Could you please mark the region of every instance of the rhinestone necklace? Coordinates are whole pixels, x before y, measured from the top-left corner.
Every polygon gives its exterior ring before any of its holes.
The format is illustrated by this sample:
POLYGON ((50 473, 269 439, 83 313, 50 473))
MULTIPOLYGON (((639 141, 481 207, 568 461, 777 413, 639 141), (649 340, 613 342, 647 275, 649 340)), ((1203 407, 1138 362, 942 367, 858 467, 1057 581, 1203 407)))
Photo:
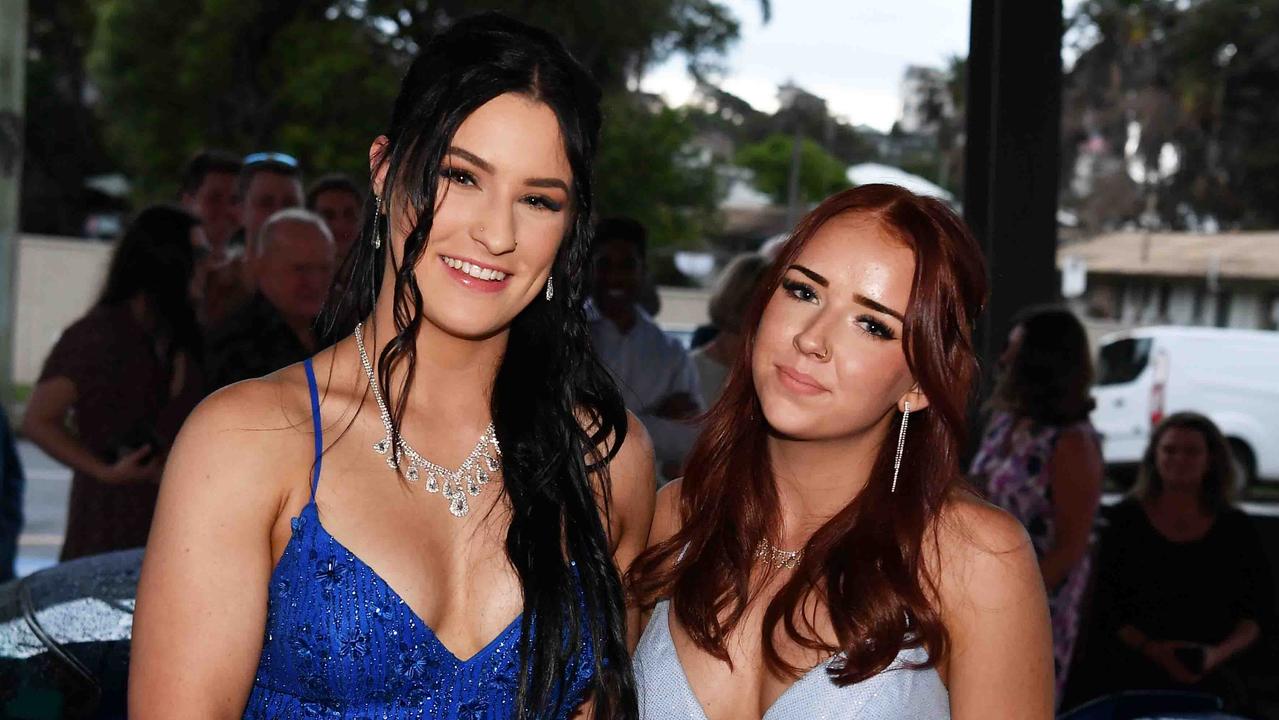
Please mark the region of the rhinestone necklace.
POLYGON ((382 396, 364 344, 362 323, 358 323, 354 332, 361 362, 380 413, 385 430, 384 438, 372 445, 373 452, 386 457, 387 466, 402 473, 409 482, 416 482, 425 474, 425 490, 429 493, 440 493, 449 503, 449 512, 456 517, 464 517, 471 511, 468 496, 477 497, 483 487, 500 468, 501 449, 495 434, 494 424, 490 423, 469 455, 458 468, 451 470, 424 458, 407 443, 402 436, 398 437, 392 453, 393 426, 389 410, 382 396))
POLYGON ((766 564, 778 568, 793 569, 798 566, 803 550, 783 550, 776 547, 766 540, 761 540, 757 546, 756 559, 763 559, 766 564))

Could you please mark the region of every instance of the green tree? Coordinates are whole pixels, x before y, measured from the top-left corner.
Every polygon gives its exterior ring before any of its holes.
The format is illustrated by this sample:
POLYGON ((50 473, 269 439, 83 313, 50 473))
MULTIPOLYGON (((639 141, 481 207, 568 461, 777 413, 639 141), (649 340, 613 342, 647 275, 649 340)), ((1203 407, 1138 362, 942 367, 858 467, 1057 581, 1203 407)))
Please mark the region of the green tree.
POLYGON ((29 4, 28 49, 26 64, 26 95, 21 208, 21 229, 27 232, 74 236, 82 231, 86 214, 102 199, 93 197, 84 184, 87 177, 116 169, 105 151, 97 118, 83 99, 91 93, 84 64, 95 20, 90 0, 46 0, 29 4))
POLYGON ((171 196, 175 175, 187 157, 201 146, 225 147, 245 151, 279 149, 300 155, 309 169, 351 171, 357 178, 367 170, 367 145, 383 126, 396 88, 398 68, 364 23, 345 16, 326 17, 325 4, 313 0, 271 1, 218 0, 195 5, 164 0, 101 0, 90 67, 102 93, 100 108, 109 144, 138 187, 140 200, 171 196))
POLYGON ((673 248, 694 246, 714 223, 718 195, 714 163, 696 153, 690 146, 695 130, 685 111, 653 106, 642 96, 626 93, 609 96, 605 102, 605 117, 596 169, 596 207, 600 215, 628 215, 646 224, 656 255, 673 248))
MULTIPOLYGON (((739 28, 727 6, 716 0, 638 0, 622 3, 605 0, 569 3, 544 0, 212 0, 199 3, 174 3, 167 0, 98 0, 90 66, 102 99, 99 108, 109 148, 135 181, 140 200, 172 196, 175 173, 196 148, 210 146, 245 151, 275 149, 298 154, 310 171, 344 170, 359 178, 366 171, 368 142, 384 127, 400 75, 426 37, 458 17, 490 8, 533 22, 557 34, 594 73, 609 95, 620 95, 652 63, 680 53, 698 74, 710 73, 739 28)), ((632 157, 616 165, 641 167, 652 162, 653 148, 630 145, 632 157)), ((630 186, 633 196, 663 198, 663 187, 630 186)), ((668 218, 661 236, 673 238, 689 231, 668 218)))
MULTIPOLYGON (((737 151, 736 164, 754 171, 754 185, 781 204, 786 203, 794 142, 792 137, 778 134, 770 137, 759 143, 743 147, 737 151)), ((845 165, 812 140, 804 139, 800 147, 801 168, 799 178, 800 197, 804 202, 816 202, 836 191, 849 187, 845 165)))
POLYGON ((1079 57, 1064 80, 1064 171, 1073 171, 1081 151, 1095 155, 1092 165, 1109 169, 1110 177, 1098 177, 1140 200, 1115 209, 1097 189, 1080 197, 1067 193, 1062 202, 1088 211, 1095 204, 1110 212, 1082 213, 1089 224, 1103 226, 1141 219, 1165 227, 1184 227, 1190 215, 1212 215, 1228 227, 1250 228, 1279 226, 1279 207, 1272 200, 1279 195, 1279 131, 1272 99, 1279 86, 1279 56, 1274 39, 1279 36, 1279 0, 1243 3, 1232 0, 1088 0, 1080 4, 1068 31, 1079 57), (1165 159, 1176 156, 1176 168, 1170 172, 1165 159))

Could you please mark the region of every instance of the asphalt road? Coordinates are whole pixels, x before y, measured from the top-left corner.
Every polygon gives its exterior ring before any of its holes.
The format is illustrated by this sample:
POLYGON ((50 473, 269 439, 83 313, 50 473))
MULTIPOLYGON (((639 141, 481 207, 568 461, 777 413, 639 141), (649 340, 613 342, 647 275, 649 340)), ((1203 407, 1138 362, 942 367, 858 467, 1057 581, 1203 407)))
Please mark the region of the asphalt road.
POLYGON ((20 440, 17 444, 27 479, 25 501, 25 526, 19 540, 16 572, 21 576, 55 564, 62 544, 66 518, 66 511, 71 479, 71 471, 49 457, 27 440, 20 440))

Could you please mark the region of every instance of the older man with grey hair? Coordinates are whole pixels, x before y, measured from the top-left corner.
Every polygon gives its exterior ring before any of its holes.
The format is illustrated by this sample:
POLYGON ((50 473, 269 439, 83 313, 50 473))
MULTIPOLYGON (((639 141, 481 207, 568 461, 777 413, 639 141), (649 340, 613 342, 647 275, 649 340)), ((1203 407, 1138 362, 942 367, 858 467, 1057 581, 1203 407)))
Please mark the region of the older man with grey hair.
POLYGON ((267 219, 250 247, 253 257, 247 258, 258 290, 252 299, 232 315, 224 325, 212 334, 209 345, 209 369, 212 388, 220 387, 244 379, 262 376, 308 357, 316 351, 315 323, 333 279, 336 252, 332 235, 321 217, 300 207, 277 211, 267 219))

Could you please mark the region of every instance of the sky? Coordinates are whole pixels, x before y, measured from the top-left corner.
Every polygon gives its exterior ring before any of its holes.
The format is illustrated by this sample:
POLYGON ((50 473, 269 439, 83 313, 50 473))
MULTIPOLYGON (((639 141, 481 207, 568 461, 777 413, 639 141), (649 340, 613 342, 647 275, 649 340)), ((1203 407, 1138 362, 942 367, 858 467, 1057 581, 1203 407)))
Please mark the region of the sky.
MULTIPOLYGON (((967 55, 970 0, 772 0, 772 19, 763 25, 759 0, 721 0, 732 9, 741 23, 740 38, 724 60, 727 71, 719 86, 751 103, 755 108, 769 113, 777 108, 776 86, 788 80, 827 100, 831 112, 855 125, 863 124, 887 131, 900 114, 899 84, 907 65, 943 66, 950 55, 967 55)), ((642 90, 662 94, 670 104, 682 104, 694 88, 680 56, 650 70, 642 80, 642 90)))

